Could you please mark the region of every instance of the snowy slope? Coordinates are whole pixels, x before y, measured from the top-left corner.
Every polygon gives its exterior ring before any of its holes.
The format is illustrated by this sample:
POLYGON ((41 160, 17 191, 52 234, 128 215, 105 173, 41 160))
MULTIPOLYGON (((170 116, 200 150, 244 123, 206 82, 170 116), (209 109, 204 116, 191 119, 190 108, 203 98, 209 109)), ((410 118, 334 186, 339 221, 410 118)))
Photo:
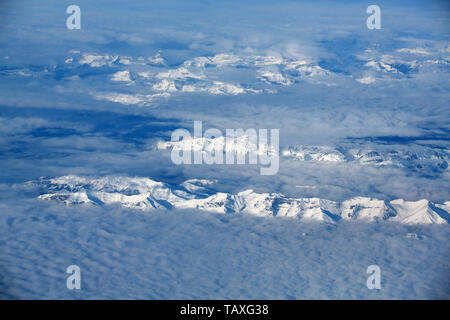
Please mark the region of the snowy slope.
POLYGON ((436 224, 448 223, 448 215, 447 211, 442 210, 438 210, 432 203, 425 199, 417 201, 405 201, 401 199, 391 201, 392 206, 394 207, 398 214, 391 220, 397 221, 408 224, 436 224))

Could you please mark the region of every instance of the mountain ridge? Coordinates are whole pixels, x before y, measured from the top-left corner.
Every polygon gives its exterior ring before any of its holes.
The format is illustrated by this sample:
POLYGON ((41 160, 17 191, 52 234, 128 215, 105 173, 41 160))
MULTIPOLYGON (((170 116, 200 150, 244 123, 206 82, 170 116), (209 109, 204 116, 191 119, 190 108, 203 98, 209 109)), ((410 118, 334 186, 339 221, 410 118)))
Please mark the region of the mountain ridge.
POLYGON ((390 221, 408 224, 448 224, 450 220, 450 215, 448 211, 448 202, 437 204, 425 199, 414 201, 407 201, 400 199, 390 201, 377 199, 369 197, 354 197, 341 202, 318 198, 292 198, 279 193, 257 193, 250 189, 239 192, 235 194, 213 191, 211 187, 216 181, 201 179, 190 179, 178 185, 172 185, 156 181, 149 178, 120 176, 107 176, 99 178, 70 175, 54 178, 48 178, 44 177, 27 183, 40 188, 39 200, 53 200, 73 205, 100 205, 119 204, 126 208, 143 210, 166 209, 194 209, 225 214, 248 214, 256 216, 275 216, 297 218, 303 221, 318 221, 333 224, 340 220, 373 222, 384 221, 390 221))

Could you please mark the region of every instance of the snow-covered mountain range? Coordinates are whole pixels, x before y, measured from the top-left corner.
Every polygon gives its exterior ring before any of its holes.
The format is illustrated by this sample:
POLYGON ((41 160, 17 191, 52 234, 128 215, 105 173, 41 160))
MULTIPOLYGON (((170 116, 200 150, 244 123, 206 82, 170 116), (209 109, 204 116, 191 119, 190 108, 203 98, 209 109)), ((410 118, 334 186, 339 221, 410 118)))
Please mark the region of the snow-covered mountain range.
POLYGON ((150 56, 138 56, 120 55, 103 52, 83 52, 72 49, 65 58, 57 64, 25 67, 9 66, 0 68, 0 75, 11 77, 46 78, 64 79, 74 81, 95 75, 105 77, 103 81, 110 81, 114 91, 106 91, 102 88, 88 90, 89 94, 97 100, 105 100, 127 105, 150 106, 175 95, 186 94, 226 95, 233 96, 245 94, 274 94, 281 88, 307 83, 333 86, 344 79, 349 79, 365 85, 408 78, 416 76, 421 72, 441 72, 449 69, 448 46, 439 45, 431 48, 403 48, 384 54, 370 48, 356 55, 359 64, 357 69, 347 66, 344 71, 332 72, 333 65, 312 57, 287 57, 280 54, 269 55, 238 53, 218 53, 214 55, 198 56, 171 64, 164 58, 165 52, 159 52, 150 56))
POLYGON ((26 183, 40 189, 39 199, 60 201, 72 205, 101 205, 118 204, 124 207, 143 210, 149 210, 161 208, 196 209, 220 213, 236 213, 266 216, 294 217, 304 221, 320 221, 332 224, 340 220, 354 220, 370 222, 376 222, 385 220, 408 224, 447 224, 450 220, 450 201, 443 204, 436 204, 424 199, 417 201, 406 201, 402 199, 388 201, 365 197, 356 197, 340 202, 317 198, 293 198, 277 193, 258 193, 251 190, 247 190, 234 194, 213 191, 214 181, 208 180, 192 179, 175 186, 145 178, 118 176, 109 176, 98 178, 69 175, 55 178, 44 178, 26 183))
POLYGON ((291 146, 282 151, 282 156, 290 157, 302 161, 318 161, 341 162, 356 162, 360 164, 371 164, 379 166, 394 165, 402 167, 415 167, 419 168, 429 166, 434 166, 442 170, 448 170, 449 154, 449 150, 435 149, 415 145, 410 147, 397 150, 389 149, 378 149, 374 148, 370 149, 353 148, 349 149, 341 148, 342 150, 327 146, 291 146))
MULTIPOLYGON (((449 150, 440 148, 434 148, 411 144, 407 146, 384 147, 379 145, 372 148, 365 148, 321 146, 305 146, 301 145, 285 147, 279 155, 284 158, 300 161, 317 162, 353 163, 359 165, 388 166, 392 166, 429 175, 445 172, 449 170, 450 154, 449 150)), ((156 150, 163 150, 175 148, 182 150, 190 150, 195 151, 202 150, 224 149, 228 152, 247 153, 252 149, 249 143, 247 136, 240 136, 231 147, 225 145, 225 137, 211 138, 197 138, 173 142, 174 141, 158 141, 156 145, 156 150)), ((265 149, 261 150, 253 146, 254 149, 258 149, 258 153, 262 153, 267 152, 267 145, 265 149)))

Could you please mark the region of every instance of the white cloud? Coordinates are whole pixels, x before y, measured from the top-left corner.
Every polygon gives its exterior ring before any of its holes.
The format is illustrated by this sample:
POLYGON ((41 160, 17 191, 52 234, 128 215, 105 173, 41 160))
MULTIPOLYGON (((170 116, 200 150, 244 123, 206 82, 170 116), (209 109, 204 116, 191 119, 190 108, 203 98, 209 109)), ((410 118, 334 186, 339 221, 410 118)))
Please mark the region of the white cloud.
POLYGON ((126 70, 124 71, 120 71, 113 74, 111 79, 112 81, 121 82, 129 82, 133 81, 130 78, 130 72, 126 70))

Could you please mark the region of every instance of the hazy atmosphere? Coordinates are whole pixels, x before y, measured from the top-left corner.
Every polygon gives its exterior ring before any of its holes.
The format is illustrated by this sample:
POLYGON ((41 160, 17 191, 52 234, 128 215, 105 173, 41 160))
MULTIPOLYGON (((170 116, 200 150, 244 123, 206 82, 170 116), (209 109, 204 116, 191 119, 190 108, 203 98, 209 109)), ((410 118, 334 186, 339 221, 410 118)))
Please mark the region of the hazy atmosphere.
POLYGON ((450 248, 449 244, 450 200, 450 87, 450 5, 444 1, 339 1, 126 1, 3 1, 0 5, 0 219, 0 297, 6 299, 450 299, 450 248), (245 154, 252 146, 249 138, 238 137, 232 149, 220 135, 195 137, 194 121, 202 123, 202 131, 255 130, 259 135, 267 129, 271 145, 257 150, 257 164, 205 163, 205 149, 201 163, 176 163, 173 152, 210 146, 245 154), (368 289, 366 269, 373 264, 381 268, 381 289, 368 289), (78 265, 81 271, 81 289, 71 290, 66 285, 69 265, 78 265), (367 8, 373 4, 380 8, 381 28, 369 28, 367 8), (191 132, 192 138, 174 142, 173 132, 191 132), (80 8, 79 26, 71 17, 75 11, 66 11, 71 4, 80 8), (275 172, 262 175, 267 155, 275 172))

